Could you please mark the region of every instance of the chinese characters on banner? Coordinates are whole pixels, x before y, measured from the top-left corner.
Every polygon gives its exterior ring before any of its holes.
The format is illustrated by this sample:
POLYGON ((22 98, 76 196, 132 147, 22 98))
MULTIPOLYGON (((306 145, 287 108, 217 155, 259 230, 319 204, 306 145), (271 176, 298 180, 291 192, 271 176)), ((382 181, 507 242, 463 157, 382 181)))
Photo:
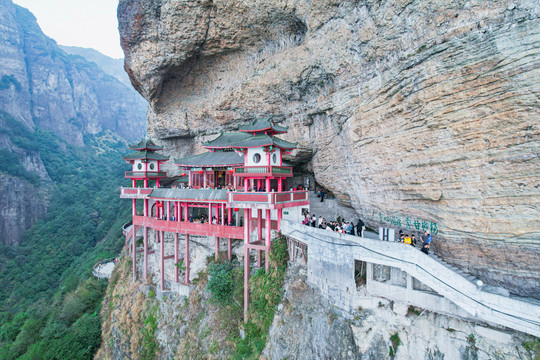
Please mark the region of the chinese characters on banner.
POLYGON ((401 216, 392 216, 384 215, 379 211, 380 223, 388 223, 398 227, 405 227, 408 229, 420 231, 429 231, 433 235, 438 234, 438 230, 437 223, 433 222, 429 222, 424 220, 405 217, 403 221, 401 216))

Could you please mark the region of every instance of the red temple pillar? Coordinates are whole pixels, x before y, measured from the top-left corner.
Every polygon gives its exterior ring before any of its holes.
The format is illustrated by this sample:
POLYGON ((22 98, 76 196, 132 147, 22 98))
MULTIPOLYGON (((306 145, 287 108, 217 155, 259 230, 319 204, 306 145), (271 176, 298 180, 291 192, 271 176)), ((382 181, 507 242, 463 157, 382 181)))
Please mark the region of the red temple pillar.
POLYGON ((277 212, 277 228, 278 234, 281 230, 281 225, 282 215, 283 209, 278 209, 277 212))
POLYGON ((232 222, 232 212, 230 207, 227 208, 228 223, 227 225, 231 224, 232 222))
POLYGON ((179 260, 179 241, 178 237, 179 237, 178 233, 175 233, 174 236, 174 252, 175 272, 175 282, 178 283, 179 281, 179 267, 175 264, 178 264, 179 260))
POLYGON ((133 199, 132 202, 132 214, 133 216, 137 215, 136 210, 136 199, 133 199))
POLYGON ((227 246, 228 260, 231 261, 232 259, 232 239, 230 238, 228 238, 228 248, 227 246))
POLYGON ((268 176, 266 179, 266 192, 271 192, 271 180, 268 176))
MULTIPOLYGON (((189 242, 189 234, 185 234, 185 253, 184 257, 185 269, 185 284, 189 284, 190 282, 189 278, 190 272, 190 261, 189 242)), ((186 208, 187 210, 187 205, 186 208)))
POLYGON ((221 225, 225 225, 225 204, 222 204, 221 207, 221 225))
MULTIPOLYGON (((262 230, 262 209, 257 209, 257 228, 258 240, 261 244, 263 243, 262 230)), ((261 250, 257 250, 257 266, 261 268, 261 250)))
POLYGON ((160 231, 159 230, 160 238, 160 287, 163 292, 164 289, 164 232, 160 231))
POLYGON ((188 203, 184 203, 184 221, 189 221, 189 208, 188 203))
POLYGON ((134 283, 136 280, 136 242, 134 239, 132 242, 132 263, 133 279, 134 283))
POLYGON ((283 190, 283 178, 278 178, 278 192, 282 192, 283 190))
POLYGON ((248 245, 250 242, 250 233, 251 213, 251 209, 245 209, 244 234, 244 322, 247 323, 248 317, 249 290, 249 250, 248 245))
POLYGON ((244 179, 244 190, 246 193, 249 189, 248 188, 249 184, 248 186, 249 181, 246 180, 248 179, 244 179))
POLYGON ((143 248, 144 246, 143 253, 144 253, 143 276, 144 280, 147 280, 148 266, 148 234, 149 228, 145 226, 143 232, 143 248))
POLYGON ((266 248, 265 253, 265 268, 267 274, 269 270, 269 253, 271 245, 271 210, 267 208, 266 213, 266 235, 265 244, 266 248))

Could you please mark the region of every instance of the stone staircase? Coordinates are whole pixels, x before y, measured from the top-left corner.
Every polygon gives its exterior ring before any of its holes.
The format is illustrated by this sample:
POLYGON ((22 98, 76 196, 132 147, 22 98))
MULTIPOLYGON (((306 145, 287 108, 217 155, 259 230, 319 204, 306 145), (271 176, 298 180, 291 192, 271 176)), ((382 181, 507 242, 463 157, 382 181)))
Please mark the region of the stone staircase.
MULTIPOLYGON (((413 247, 396 242, 382 241, 337 233, 283 221, 281 228, 283 234, 308 246, 308 281, 319 288, 339 307, 346 309, 353 309, 356 286, 354 282, 354 263, 358 260, 391 267, 405 272, 427 286, 450 302, 453 306, 444 305, 435 298, 430 307, 423 307, 429 310, 465 318, 504 326, 540 337, 540 304, 532 299, 523 299, 509 296, 508 292, 496 287, 479 286, 477 278, 447 263, 434 254, 427 256, 413 247)), ((416 291, 411 291, 408 286, 404 291, 402 300, 414 302, 426 294, 416 291)), ((379 287, 383 292, 375 295, 380 296, 388 296, 390 300, 400 300, 399 287, 392 288, 387 291, 379 287)), ((427 304, 427 298, 418 304, 427 304)))

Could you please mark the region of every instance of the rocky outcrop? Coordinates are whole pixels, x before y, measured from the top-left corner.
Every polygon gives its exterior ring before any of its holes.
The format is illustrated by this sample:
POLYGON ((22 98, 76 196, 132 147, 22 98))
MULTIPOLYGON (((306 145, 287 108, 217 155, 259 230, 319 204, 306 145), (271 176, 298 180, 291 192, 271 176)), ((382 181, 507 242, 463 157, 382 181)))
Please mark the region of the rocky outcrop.
MULTIPOLYGON (((434 250, 446 259, 480 277, 487 283, 506 287, 516 294, 539 297, 540 291, 540 237, 538 172, 540 147, 538 99, 540 15, 539 2, 506 0, 486 2, 450 1, 316 1, 193 1, 187 2, 120 0, 118 11, 121 42, 126 55, 126 68, 136 89, 151 103, 147 119, 149 135, 158 138, 173 158, 199 150, 197 143, 222 129, 232 129, 256 116, 275 114, 277 120, 291 127, 287 139, 300 142, 300 149, 292 154, 291 161, 312 171, 317 182, 334 193, 342 205, 353 209, 372 227, 389 226, 418 232, 425 228, 435 233, 434 250)), ((179 172, 170 164, 168 172, 179 172)))

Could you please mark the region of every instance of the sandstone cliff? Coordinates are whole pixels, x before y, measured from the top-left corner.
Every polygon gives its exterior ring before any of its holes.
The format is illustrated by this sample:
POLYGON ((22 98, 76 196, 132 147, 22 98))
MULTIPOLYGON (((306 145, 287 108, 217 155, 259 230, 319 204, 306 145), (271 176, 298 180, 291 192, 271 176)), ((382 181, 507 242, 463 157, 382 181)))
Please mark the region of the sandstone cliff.
MULTIPOLYGON (((292 161, 312 171, 317 182, 336 195, 342 205, 352 208, 372 227, 383 225, 415 231, 427 228, 435 233, 435 252, 491 284, 504 286, 518 294, 537 297, 540 292, 540 194, 538 182, 539 127, 538 82, 540 78, 539 35, 540 4, 530 0, 475 2, 461 0, 441 1, 301 1, 295 0, 253 1, 201 0, 188 2, 120 0, 118 11, 122 45, 126 55, 126 68, 136 89, 151 103, 147 119, 149 135, 158 138, 172 158, 196 150, 201 139, 222 129, 232 129, 256 116, 273 115, 291 128, 287 137, 300 142, 300 149, 292 154, 292 161)), ((171 165, 168 171, 179 172, 171 165)))

